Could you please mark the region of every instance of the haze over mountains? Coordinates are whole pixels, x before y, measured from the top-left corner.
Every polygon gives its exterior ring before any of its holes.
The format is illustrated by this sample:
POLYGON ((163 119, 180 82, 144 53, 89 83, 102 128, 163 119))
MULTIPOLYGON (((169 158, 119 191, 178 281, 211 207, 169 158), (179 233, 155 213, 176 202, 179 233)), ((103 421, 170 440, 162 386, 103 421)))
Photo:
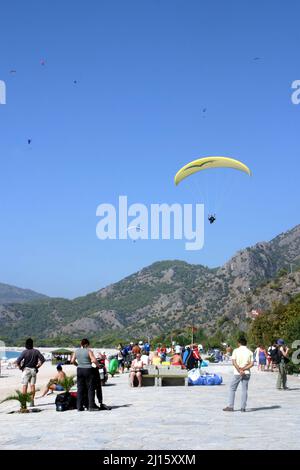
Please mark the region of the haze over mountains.
POLYGON ((23 289, 15 286, 7 285, 9 284, 0 283, 0 304, 19 302, 25 302, 34 300, 38 299, 42 299, 47 297, 46 295, 40 294, 29 289, 23 289))
MULTIPOLYGON (((31 299, 25 298, 26 303, 9 303, 2 300, 9 297, 9 291, 1 297, 0 316, 0 338, 10 343, 16 343, 26 336, 31 335, 40 340, 66 338, 78 338, 82 336, 96 337, 107 343, 112 337, 129 338, 152 336, 185 327, 189 324, 200 326, 212 333, 218 328, 227 331, 234 327, 247 328, 247 318, 252 310, 269 310, 275 302, 287 302, 300 291, 300 224, 291 230, 281 234, 269 242, 261 242, 251 247, 239 251, 223 266, 213 269, 176 260, 157 262, 122 280, 98 291, 72 300, 48 298, 38 298, 39 294, 32 293, 35 298, 31 299)), ((20 291, 18 301, 22 297, 20 291)))

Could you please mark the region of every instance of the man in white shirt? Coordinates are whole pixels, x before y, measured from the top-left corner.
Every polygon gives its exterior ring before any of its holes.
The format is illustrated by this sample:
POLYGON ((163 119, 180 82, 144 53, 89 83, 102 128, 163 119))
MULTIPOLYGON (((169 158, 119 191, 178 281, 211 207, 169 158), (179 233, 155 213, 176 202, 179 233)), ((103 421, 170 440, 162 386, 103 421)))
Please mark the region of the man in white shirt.
POLYGON ((229 405, 222 411, 234 411, 234 405, 235 395, 237 388, 240 382, 242 385, 241 408, 242 413, 246 411, 247 398, 248 394, 248 386, 250 378, 250 370, 254 364, 253 357, 253 353, 247 347, 247 341, 244 337, 240 337, 238 341, 239 347, 233 351, 232 356, 232 361, 234 368, 234 376, 230 386, 229 405))

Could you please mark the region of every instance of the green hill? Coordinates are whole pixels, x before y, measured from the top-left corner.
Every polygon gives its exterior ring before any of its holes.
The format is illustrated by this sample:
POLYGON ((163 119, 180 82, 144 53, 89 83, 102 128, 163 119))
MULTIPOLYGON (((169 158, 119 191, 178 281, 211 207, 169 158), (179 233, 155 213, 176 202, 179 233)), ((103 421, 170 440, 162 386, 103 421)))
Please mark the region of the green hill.
POLYGON ((83 336, 88 336, 100 343, 108 345, 122 339, 139 338, 148 336, 152 337, 176 329, 184 329, 190 323, 205 329, 208 333, 213 334, 220 328, 226 333, 238 328, 247 328, 249 324, 249 316, 252 310, 269 310, 275 301, 286 303, 300 291, 300 225, 293 229, 280 235, 269 242, 264 242, 240 251, 222 267, 212 269, 199 265, 192 265, 179 260, 157 262, 126 278, 101 290, 73 300, 46 298, 27 302, 23 304, 12 303, 0 306, 0 338, 11 344, 22 341, 26 335, 34 336, 41 344, 67 344, 83 336))

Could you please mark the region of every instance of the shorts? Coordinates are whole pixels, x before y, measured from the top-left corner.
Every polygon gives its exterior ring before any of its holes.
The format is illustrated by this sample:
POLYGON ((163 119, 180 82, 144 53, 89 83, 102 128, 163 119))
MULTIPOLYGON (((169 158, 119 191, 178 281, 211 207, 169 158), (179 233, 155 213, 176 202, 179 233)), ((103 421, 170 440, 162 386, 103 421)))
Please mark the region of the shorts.
POLYGON ((34 385, 36 384, 36 374, 37 376, 36 369, 34 368, 30 368, 26 367, 23 371, 22 376, 22 384, 25 385, 29 385, 27 384, 34 385))
POLYGON ((118 365, 119 367, 124 366, 124 359, 118 359, 118 365))
POLYGON ((64 391, 64 387, 63 386, 59 384, 55 384, 55 391, 64 391))

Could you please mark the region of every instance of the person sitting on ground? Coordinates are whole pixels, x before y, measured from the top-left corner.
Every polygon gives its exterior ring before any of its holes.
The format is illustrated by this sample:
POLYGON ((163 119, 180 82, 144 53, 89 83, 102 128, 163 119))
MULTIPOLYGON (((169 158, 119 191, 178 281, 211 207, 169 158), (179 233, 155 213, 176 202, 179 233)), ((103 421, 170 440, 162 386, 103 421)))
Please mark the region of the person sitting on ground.
POLYGON ((145 365, 141 358, 141 354, 137 354, 135 359, 132 362, 130 370, 130 382, 132 387, 134 387, 135 376, 136 378, 137 376, 138 383, 138 387, 142 387, 142 369, 143 369, 145 365))
POLYGON ((161 364, 161 357, 160 359, 159 355, 157 351, 154 351, 152 357, 151 356, 150 361, 151 365, 152 365, 156 366, 161 364))
POLYGON ((61 384, 66 377, 66 375, 62 368, 62 367, 59 363, 56 368, 57 372, 55 376, 49 381, 42 394, 39 398, 43 398, 51 389, 51 394, 55 391, 62 391, 65 389, 64 388, 61 384))

